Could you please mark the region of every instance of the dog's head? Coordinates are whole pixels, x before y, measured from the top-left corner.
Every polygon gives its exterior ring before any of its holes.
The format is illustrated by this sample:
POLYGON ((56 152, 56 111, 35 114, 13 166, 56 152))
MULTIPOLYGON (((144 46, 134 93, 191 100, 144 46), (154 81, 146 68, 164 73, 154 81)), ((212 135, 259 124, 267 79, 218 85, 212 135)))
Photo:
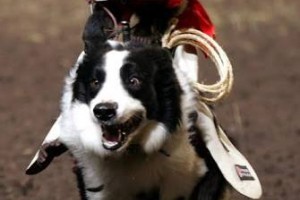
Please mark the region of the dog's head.
MULTIPOLYGON (((149 47, 131 48, 114 41, 107 40, 99 34, 99 30, 90 31, 87 26, 84 37, 85 43, 85 53, 82 60, 77 67, 72 81, 66 84, 72 97, 69 107, 73 116, 76 135, 78 133, 84 146, 89 149, 101 154, 105 154, 117 152, 123 152, 129 146, 133 144, 138 145, 147 152, 151 152, 160 148, 169 134, 175 131, 180 122, 181 118, 180 100, 181 90, 172 65, 172 59, 170 54, 167 50, 157 47, 149 47)), ((93 18, 89 20, 98 20, 93 18)))

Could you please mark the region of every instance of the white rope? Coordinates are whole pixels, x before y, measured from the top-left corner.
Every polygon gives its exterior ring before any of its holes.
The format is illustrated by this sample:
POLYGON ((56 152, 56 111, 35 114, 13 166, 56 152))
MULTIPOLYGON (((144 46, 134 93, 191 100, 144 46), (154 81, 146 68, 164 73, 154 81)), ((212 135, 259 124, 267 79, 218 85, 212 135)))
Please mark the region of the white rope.
POLYGON ((217 69, 219 76, 219 81, 213 84, 209 85, 203 84, 196 82, 193 83, 195 90, 199 92, 201 100, 207 103, 215 103, 229 94, 232 88, 233 82, 233 76, 232 67, 230 62, 226 54, 219 44, 209 36, 202 32, 198 30, 192 28, 188 29, 176 30, 172 32, 172 28, 173 30, 175 26, 174 23, 166 33, 162 39, 162 46, 168 48, 173 48, 180 45, 191 45, 196 48, 200 49, 207 54, 214 63, 217 69))

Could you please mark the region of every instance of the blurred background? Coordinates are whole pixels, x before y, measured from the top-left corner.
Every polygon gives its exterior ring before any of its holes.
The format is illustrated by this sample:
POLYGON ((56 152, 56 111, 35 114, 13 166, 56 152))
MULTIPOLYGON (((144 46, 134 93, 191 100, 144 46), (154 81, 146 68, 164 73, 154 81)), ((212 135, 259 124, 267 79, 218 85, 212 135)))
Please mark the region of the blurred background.
MULTIPOLYGON (((264 189, 263 200, 298 200, 300 195, 300 156, 299 152, 300 140, 300 65, 300 1, 292 0, 267 0, 263 1, 235 0, 201 0, 216 26, 217 40, 224 48, 232 62, 234 68, 235 82, 231 96, 216 106, 217 115, 221 123, 239 144, 239 149, 249 160, 257 171, 264 189)), ((79 199, 74 176, 71 171, 72 163, 68 155, 56 159, 50 167, 42 173, 32 177, 24 175, 26 168, 59 112, 59 103, 63 77, 74 62, 82 48, 81 33, 89 11, 84 0, 26 0, 20 1, 0 0, 0 136, 0 200, 30 199, 35 200, 63 200, 79 199)), ((233 200, 246 200, 241 195, 234 193, 233 200)))

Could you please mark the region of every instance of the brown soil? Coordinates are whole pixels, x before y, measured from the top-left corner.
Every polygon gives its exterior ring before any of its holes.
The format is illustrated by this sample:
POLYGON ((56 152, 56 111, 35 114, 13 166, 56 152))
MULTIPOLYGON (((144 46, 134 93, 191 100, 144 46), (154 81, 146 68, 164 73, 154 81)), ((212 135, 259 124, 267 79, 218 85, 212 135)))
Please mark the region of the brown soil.
MULTIPOLYGON (((231 96, 216 107, 220 121, 238 142, 241 150, 255 167, 262 183, 264 191, 263 200, 298 200, 300 195, 300 167, 300 158, 297 145, 300 145, 300 125, 299 121, 300 111, 299 107, 300 97, 300 54, 299 41, 300 31, 299 15, 300 1, 293 1, 287 2, 283 0, 263 1, 203 0, 217 27, 218 39, 227 52, 234 66, 235 80, 235 86, 231 96)), ((46 1, 32 0, 21 1, 1 0, 0 5, 0 83, 1 87, 0 104, 0 200, 7 200, 29 199, 33 200, 44 199, 59 200, 78 199, 75 180, 71 170, 72 165, 69 157, 65 155, 58 159, 46 170, 42 173, 32 177, 26 176, 24 170, 59 112, 59 100, 63 77, 82 49, 81 32, 89 10, 83 0, 69 1, 50 0, 46 1)), ((234 199, 241 200, 245 198, 235 193, 234 199)))

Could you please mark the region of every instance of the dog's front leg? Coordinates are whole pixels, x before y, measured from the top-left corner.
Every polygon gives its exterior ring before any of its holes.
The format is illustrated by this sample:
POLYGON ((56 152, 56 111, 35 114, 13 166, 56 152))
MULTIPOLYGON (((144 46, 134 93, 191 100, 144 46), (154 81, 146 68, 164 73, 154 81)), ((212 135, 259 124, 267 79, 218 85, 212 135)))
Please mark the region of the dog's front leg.
POLYGON ((80 194, 82 200, 100 200, 104 199, 104 193, 103 195, 104 185, 103 181, 101 178, 100 161, 98 160, 100 159, 95 156, 91 155, 87 153, 82 153, 79 155, 75 155, 77 163, 76 165, 75 172, 77 177, 77 181, 78 187, 80 194))

